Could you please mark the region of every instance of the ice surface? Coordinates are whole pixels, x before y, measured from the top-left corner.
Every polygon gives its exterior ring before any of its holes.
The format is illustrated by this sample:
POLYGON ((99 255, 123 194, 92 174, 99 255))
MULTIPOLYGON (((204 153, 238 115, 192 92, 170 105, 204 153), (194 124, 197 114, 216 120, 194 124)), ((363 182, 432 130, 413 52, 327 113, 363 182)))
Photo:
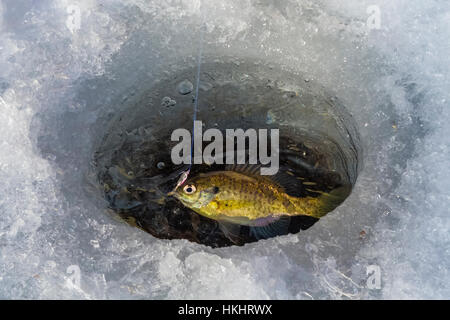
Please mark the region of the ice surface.
POLYGON ((450 298, 449 258, 450 146, 450 106, 450 4, 439 0, 301 1, 179 1, 11 1, 0 2, 0 142, 0 298, 74 298, 87 299, 110 298, 227 298, 270 299, 450 298), (353 192, 344 204, 305 232, 263 241, 241 247, 213 249, 185 241, 160 240, 112 219, 105 211, 103 201, 89 193, 85 177, 95 141, 104 133, 102 125, 115 110, 116 101, 132 100, 134 92, 157 81, 159 75, 195 62, 202 22, 206 25, 204 54, 217 57, 260 58, 283 65, 321 83, 343 101, 358 123, 364 150, 364 166, 353 192), (373 13, 373 5, 380 11, 379 30, 366 22, 373 13))

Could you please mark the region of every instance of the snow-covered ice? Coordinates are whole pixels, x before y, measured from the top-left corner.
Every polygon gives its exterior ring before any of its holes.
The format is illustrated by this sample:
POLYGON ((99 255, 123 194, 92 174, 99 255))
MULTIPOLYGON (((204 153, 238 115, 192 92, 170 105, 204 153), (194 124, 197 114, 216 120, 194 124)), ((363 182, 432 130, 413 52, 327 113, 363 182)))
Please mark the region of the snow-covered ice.
POLYGON ((437 0, 332 0, 260 0, 238 1, 162 0, 98 1, 94 0, 34 1, 3 0, 0 7, 0 298, 154 299, 161 298, 325 299, 450 298, 449 210, 450 196, 450 3, 437 0), (306 231, 238 247, 213 249, 183 240, 160 240, 116 220, 106 213, 104 200, 91 196, 86 177, 94 146, 119 101, 132 100, 134 93, 158 80, 158 75, 195 63, 199 44, 199 32, 205 23, 204 56, 264 59, 302 73, 330 90, 342 101, 357 122, 364 152, 363 166, 352 194, 341 206, 306 231))

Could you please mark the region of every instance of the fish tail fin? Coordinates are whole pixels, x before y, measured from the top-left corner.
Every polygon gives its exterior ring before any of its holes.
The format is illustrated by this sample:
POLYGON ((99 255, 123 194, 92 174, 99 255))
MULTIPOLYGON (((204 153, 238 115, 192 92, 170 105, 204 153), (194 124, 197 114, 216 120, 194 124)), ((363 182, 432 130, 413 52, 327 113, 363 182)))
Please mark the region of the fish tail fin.
POLYGON ((317 209, 318 218, 322 217, 328 213, 332 211, 341 204, 350 193, 350 188, 346 186, 342 186, 335 189, 328 193, 323 192, 319 197, 320 204, 318 210, 317 209))
POLYGON ((350 188, 346 186, 342 186, 335 189, 329 192, 313 191, 321 195, 317 197, 296 198, 292 201, 296 209, 296 213, 309 216, 316 218, 320 218, 324 216, 328 213, 332 211, 343 202, 350 192, 350 188))

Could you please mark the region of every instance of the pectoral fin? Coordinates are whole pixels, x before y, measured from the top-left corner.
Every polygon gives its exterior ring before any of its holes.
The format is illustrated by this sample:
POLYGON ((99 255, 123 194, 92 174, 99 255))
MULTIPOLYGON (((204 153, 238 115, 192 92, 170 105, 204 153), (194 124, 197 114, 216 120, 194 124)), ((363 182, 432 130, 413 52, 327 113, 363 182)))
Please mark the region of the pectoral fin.
POLYGON ((232 241, 233 243, 238 245, 243 244, 243 239, 241 235, 240 234, 241 229, 241 225, 232 223, 230 222, 223 221, 219 221, 219 227, 220 229, 228 239, 232 241))

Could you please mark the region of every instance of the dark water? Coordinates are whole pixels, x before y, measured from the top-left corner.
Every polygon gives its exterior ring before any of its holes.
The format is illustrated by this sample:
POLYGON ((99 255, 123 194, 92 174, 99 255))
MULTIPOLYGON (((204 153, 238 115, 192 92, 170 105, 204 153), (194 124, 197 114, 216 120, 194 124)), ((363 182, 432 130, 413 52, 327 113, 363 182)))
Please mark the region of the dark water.
MULTIPOLYGON (((226 62, 205 62, 202 68, 199 97, 198 119, 204 123, 204 130, 215 127, 220 130, 242 128, 269 129, 277 127, 280 131, 280 171, 295 177, 296 185, 291 194, 300 197, 321 195, 315 191, 328 192, 343 186, 347 188, 349 194, 359 171, 361 154, 358 135, 351 117, 334 97, 313 82, 274 66, 267 66, 261 63, 240 61, 226 62)), ((131 225, 141 228, 158 238, 173 239, 182 238, 214 247, 218 247, 257 241, 246 226, 241 228, 240 241, 232 243, 222 232, 215 221, 201 216, 186 208, 178 200, 165 196, 176 184, 179 173, 188 167, 172 165, 170 155, 171 149, 177 143, 170 140, 171 132, 178 128, 192 129, 194 91, 191 84, 195 82, 196 68, 187 68, 183 71, 169 74, 144 92, 111 119, 107 134, 98 146, 93 163, 99 191, 103 194, 113 212, 131 225)), ((289 233, 295 233, 310 227, 318 220, 304 215, 291 218, 289 233)), ((224 169, 224 165, 193 165, 191 172, 191 177, 199 173, 224 169)))

